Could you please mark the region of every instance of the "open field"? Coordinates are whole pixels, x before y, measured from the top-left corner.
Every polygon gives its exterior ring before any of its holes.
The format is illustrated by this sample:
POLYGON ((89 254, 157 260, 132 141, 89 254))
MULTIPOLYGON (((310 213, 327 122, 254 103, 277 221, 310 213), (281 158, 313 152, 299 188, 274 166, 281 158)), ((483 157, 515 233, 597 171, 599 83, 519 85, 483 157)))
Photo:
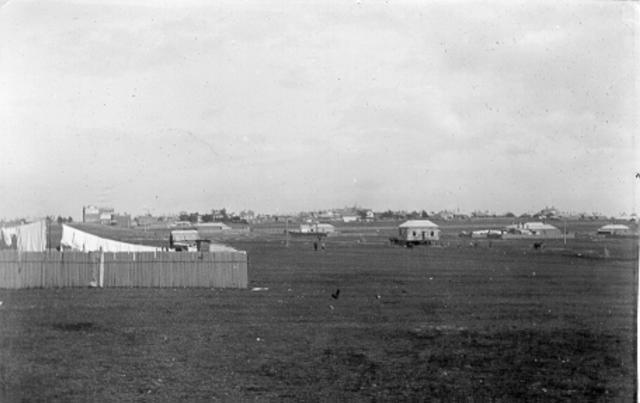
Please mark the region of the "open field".
POLYGON ((248 251, 250 287, 267 287, 268 291, 193 289, 62 289, 0 291, 0 401, 32 400, 93 401, 208 399, 247 400, 448 400, 472 396, 477 400, 493 398, 503 401, 531 399, 580 401, 597 399, 635 401, 635 357, 637 273, 637 240, 576 240, 568 245, 551 245, 543 251, 533 251, 528 242, 480 243, 476 248, 452 238, 448 247, 400 248, 382 244, 384 238, 343 236, 328 239, 328 250, 315 252, 305 241, 292 241, 288 249, 279 237, 237 239, 231 245, 248 251), (598 253, 606 246, 612 257, 604 260, 598 253), (339 288, 338 300, 330 297, 339 288))

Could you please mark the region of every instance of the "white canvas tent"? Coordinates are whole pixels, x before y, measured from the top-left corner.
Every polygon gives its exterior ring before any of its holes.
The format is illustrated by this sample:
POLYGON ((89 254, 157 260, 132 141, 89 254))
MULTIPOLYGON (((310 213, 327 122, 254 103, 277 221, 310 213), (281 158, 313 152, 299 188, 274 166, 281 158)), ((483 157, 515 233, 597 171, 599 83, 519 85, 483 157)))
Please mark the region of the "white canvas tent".
POLYGON ((62 224, 62 234, 61 245, 75 250, 87 252, 99 251, 108 252, 153 252, 160 251, 163 249, 158 247, 128 243, 104 238, 85 232, 65 224, 62 224))

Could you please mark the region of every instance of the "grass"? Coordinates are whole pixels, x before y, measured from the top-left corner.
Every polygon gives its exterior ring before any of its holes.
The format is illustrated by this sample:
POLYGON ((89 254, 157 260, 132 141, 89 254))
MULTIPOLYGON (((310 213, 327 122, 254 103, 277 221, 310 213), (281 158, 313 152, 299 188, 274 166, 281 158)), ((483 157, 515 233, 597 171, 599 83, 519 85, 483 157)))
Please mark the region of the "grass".
POLYGON ((560 240, 541 251, 533 251, 529 242, 493 242, 471 247, 451 235, 447 247, 399 248, 384 244, 385 234, 374 232, 328 238, 328 250, 314 252, 309 241, 295 241, 286 249, 280 237, 236 238, 231 245, 249 251, 249 290, 180 289, 86 289, 0 290, 0 401, 64 401, 287 400, 447 400, 463 399, 507 401, 522 400, 600 400, 635 401, 636 351, 637 240, 573 240, 565 247, 560 240), (609 259, 602 258, 600 252, 605 246, 612 251, 609 259), (251 287, 265 287, 269 290, 252 292, 251 287), (339 288, 339 299, 330 297, 339 288))

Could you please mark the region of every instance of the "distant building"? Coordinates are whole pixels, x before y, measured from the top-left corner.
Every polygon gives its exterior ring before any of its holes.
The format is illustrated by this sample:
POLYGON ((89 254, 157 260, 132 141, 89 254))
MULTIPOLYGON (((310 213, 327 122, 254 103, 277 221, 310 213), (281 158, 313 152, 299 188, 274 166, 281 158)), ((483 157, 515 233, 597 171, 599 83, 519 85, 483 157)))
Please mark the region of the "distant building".
POLYGON ((360 217, 356 215, 345 215, 341 217, 344 223, 356 222, 359 221, 360 217))
POLYGON ((403 223, 398 227, 398 231, 400 240, 405 241, 430 242, 439 240, 441 231, 437 225, 429 220, 410 220, 403 223))
POLYGON ((83 213, 82 215, 83 219, 83 223, 96 223, 111 224, 111 217, 114 213, 114 209, 109 207, 99 207, 91 205, 83 206, 83 213))
POLYGON ((307 233, 311 234, 316 233, 327 234, 335 232, 335 228, 333 225, 326 223, 313 223, 309 224, 301 224, 299 232, 302 233, 307 233))
POLYGON ((244 211, 244 210, 239 213, 239 217, 243 220, 247 221, 248 222, 252 222, 255 220, 256 216, 256 214, 251 210, 244 211))
POLYGON ((554 238, 563 236, 561 230, 556 227, 552 225, 541 222, 528 222, 523 225, 523 228, 531 233, 532 235, 540 237, 547 237, 554 238))
POLYGON ((622 213, 622 214, 612 219, 619 221, 636 222, 638 221, 638 218, 636 214, 634 213, 628 216, 624 213, 622 213))
POLYGON ((620 224, 609 224, 603 226, 596 231, 598 235, 615 237, 616 236, 631 236, 635 235, 634 233, 628 226, 620 224))
POLYGON ((475 230, 471 232, 471 238, 478 238, 497 239, 502 238, 503 232, 502 230, 498 229, 487 229, 483 230, 475 230))
POLYGON ((318 219, 327 220, 331 220, 335 218, 335 215, 333 211, 329 210, 330 211, 323 211, 317 214, 318 219))
POLYGON ((505 227, 502 236, 503 239, 560 239, 564 238, 571 239, 575 237, 575 233, 563 233, 561 230, 554 226, 543 222, 528 222, 523 224, 521 223, 510 225, 505 227))
POLYGON ((549 219, 556 219, 560 218, 560 214, 558 210, 554 207, 546 207, 539 212, 535 215, 535 216, 542 220, 549 219))
POLYGON ((109 212, 104 211, 106 212, 100 212, 99 223, 105 225, 110 225, 112 221, 113 211, 109 212))
POLYGON ((436 214, 436 217, 438 217, 443 220, 450 221, 448 220, 453 220, 455 216, 455 213, 447 210, 442 210, 436 214))
POLYGON ((323 237, 328 236, 335 233, 335 228, 333 225, 326 223, 312 223, 301 224, 298 230, 289 230, 287 231, 290 235, 298 237, 323 237))

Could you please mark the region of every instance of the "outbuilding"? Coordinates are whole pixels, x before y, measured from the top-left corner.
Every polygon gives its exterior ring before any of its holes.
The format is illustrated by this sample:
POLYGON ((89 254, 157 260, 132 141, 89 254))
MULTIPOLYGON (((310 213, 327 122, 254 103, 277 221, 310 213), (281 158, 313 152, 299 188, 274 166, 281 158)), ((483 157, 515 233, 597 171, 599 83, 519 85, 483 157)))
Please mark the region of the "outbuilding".
POLYGON ((425 243, 431 243, 432 241, 436 241, 440 239, 440 232, 439 226, 429 220, 410 220, 399 225, 398 229, 399 239, 406 242, 425 243))
POLYGON ((170 234, 170 248, 180 251, 193 251, 197 250, 197 243, 200 239, 200 237, 197 230, 173 230, 170 234))
POLYGON ((538 237, 549 238, 558 238, 562 237, 562 231, 553 225, 541 222, 528 222, 524 224, 523 228, 531 233, 531 235, 538 237))
POLYGON ((634 235, 633 231, 628 226, 621 224, 609 224, 603 226, 597 230, 597 234, 604 236, 630 236, 634 235))
POLYGON ((335 228, 333 225, 326 223, 313 223, 309 224, 300 224, 300 233, 317 234, 315 233, 324 234, 331 234, 335 232, 335 228))

